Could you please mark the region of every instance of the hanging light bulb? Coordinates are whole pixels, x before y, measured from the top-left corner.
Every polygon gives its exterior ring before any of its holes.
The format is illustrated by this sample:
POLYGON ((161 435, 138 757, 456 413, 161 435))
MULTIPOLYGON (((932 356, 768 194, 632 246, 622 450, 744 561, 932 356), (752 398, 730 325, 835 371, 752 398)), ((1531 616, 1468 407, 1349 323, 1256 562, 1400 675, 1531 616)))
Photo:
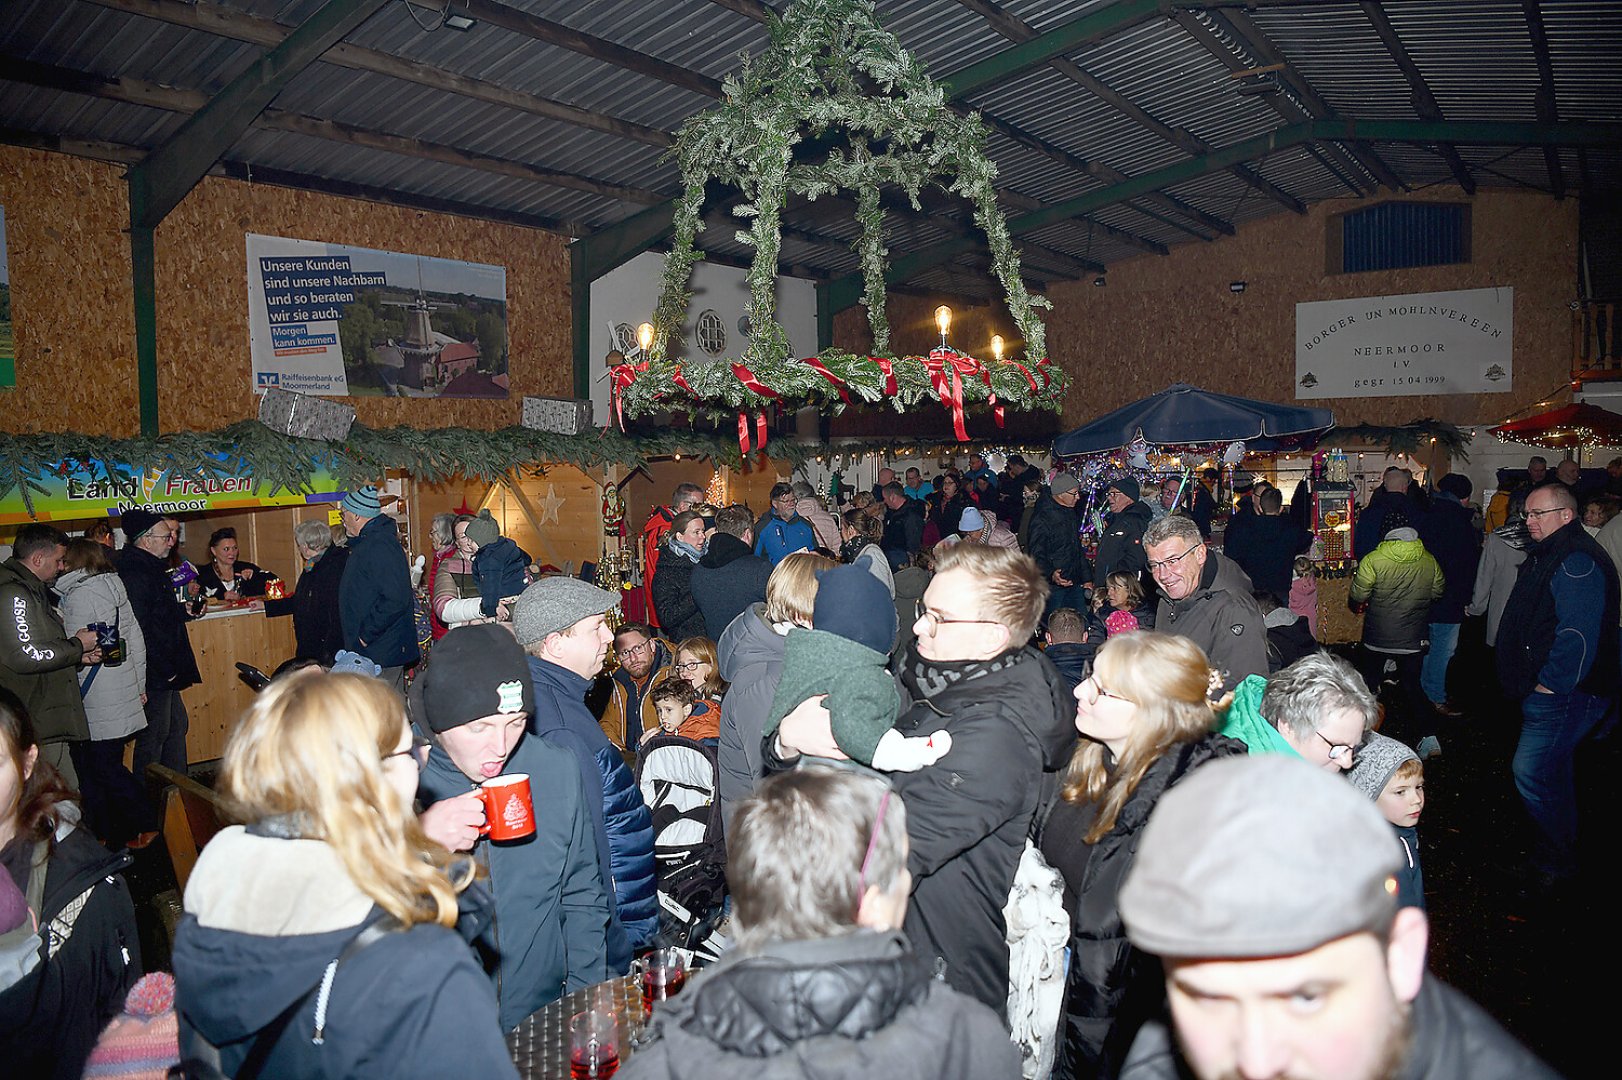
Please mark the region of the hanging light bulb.
POLYGON ((640 347, 643 352, 647 352, 650 348, 654 337, 654 329, 651 323, 643 322, 638 326, 637 333, 637 337, 640 347))
POLYGON ((997 361, 1001 361, 1003 357, 1004 345, 1003 338, 999 335, 994 335, 991 339, 991 345, 994 357, 997 361))
POLYGON ((951 323, 952 315, 951 309, 944 304, 935 309, 934 316, 941 335, 941 346, 946 348, 947 340, 947 334, 951 323))

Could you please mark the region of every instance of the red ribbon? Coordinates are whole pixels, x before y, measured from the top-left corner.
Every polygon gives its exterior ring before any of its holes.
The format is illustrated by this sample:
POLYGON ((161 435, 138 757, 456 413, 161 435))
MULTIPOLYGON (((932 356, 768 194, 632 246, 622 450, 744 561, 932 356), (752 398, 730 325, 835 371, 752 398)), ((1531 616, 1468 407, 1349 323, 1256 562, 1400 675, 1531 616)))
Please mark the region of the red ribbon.
POLYGON ((959 441, 969 441, 965 423, 962 386, 962 377, 966 375, 972 376, 980 370, 981 366, 974 358, 962 355, 948 348, 935 348, 924 361, 930 376, 932 385, 944 404, 951 408, 955 435, 959 441))
POLYGON ((845 382, 829 370, 818 358, 813 356, 803 360, 806 364, 825 378, 838 392, 843 402, 847 405, 851 404, 851 399, 845 387, 845 382))
POLYGON ((748 367, 740 363, 733 363, 732 368, 736 377, 748 390, 765 397, 775 399, 779 397, 778 393, 759 381, 748 367))
POLYGON ((613 415, 605 425, 605 432, 617 418, 620 429, 624 430, 622 399, 622 392, 634 383, 638 375, 648 370, 649 363, 645 361, 639 364, 624 363, 613 366, 610 370, 611 380, 611 394, 613 415))
POLYGON ((672 377, 673 382, 681 389, 694 398, 698 396, 692 389, 685 378, 679 365, 674 371, 672 377))
MULTIPOLYGON (((748 416, 746 412, 740 410, 737 415, 739 445, 741 454, 747 457, 751 452, 749 441, 748 416)), ((768 434, 766 417, 764 411, 756 411, 756 450, 764 449, 768 440, 768 434)))
POLYGON ((898 383, 894 373, 892 361, 885 357, 878 357, 870 356, 869 359, 875 363, 886 378, 885 395, 893 397, 898 393, 898 383))

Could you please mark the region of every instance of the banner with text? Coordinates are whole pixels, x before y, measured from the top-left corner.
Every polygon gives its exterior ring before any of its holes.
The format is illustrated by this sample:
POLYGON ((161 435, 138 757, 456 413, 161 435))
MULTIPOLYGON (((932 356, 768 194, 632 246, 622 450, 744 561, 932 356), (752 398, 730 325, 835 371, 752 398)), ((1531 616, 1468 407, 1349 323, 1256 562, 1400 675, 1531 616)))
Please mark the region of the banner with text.
POLYGON ((1506 392, 1513 387, 1512 342, 1513 288, 1506 287, 1304 303, 1296 304, 1296 397, 1300 399, 1506 392))
POLYGON ((230 475, 206 479, 170 471, 148 470, 138 473, 126 465, 64 461, 49 470, 48 475, 32 477, 26 502, 19 487, 12 486, 0 499, 0 526, 23 524, 32 521, 75 521, 119 516, 123 510, 136 507, 167 514, 337 502, 345 494, 335 477, 322 467, 310 476, 310 493, 291 492, 284 488, 271 495, 268 483, 257 484, 250 476, 230 475))
POLYGON ((380 395, 416 397, 503 398, 508 397, 508 347, 504 267, 253 234, 246 235, 250 344, 255 392, 274 386, 306 394, 341 396, 380 395))

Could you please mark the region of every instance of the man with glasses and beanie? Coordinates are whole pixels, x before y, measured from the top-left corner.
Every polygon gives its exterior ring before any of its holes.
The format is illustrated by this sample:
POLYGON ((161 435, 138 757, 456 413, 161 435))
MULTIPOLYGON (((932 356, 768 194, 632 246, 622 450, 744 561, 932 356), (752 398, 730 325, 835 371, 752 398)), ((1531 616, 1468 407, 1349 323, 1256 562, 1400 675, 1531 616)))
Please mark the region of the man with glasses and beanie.
POLYGON ((619 1074, 629 1080, 701 1075, 718 1080, 770 1077, 929 1077, 933 1080, 1014 1080, 1021 1075, 1019 1055, 994 1011, 934 978, 929 961, 901 930, 908 907, 910 810, 880 778, 825 766, 810 766, 768 779, 737 807, 728 836, 728 870, 736 945, 718 963, 699 974, 682 994, 655 1009, 642 1043, 619 1074))
POLYGON ((202 680, 189 639, 184 608, 176 596, 168 562, 178 537, 173 521, 148 511, 133 507, 122 514, 120 523, 127 544, 119 553, 117 569, 146 643, 147 671, 145 714, 147 725, 136 734, 133 763, 134 775, 144 783, 147 765, 155 762, 183 774, 187 766, 186 737, 190 723, 180 692, 202 680))
POLYGON ((1320 650, 1282 669, 1269 678, 1258 675, 1247 676, 1234 691, 1234 700, 1223 720, 1220 733, 1245 743, 1252 754, 1273 754, 1300 758, 1317 767, 1336 772, 1350 770, 1364 739, 1379 718, 1379 704, 1350 664, 1320 650))
MULTIPOLYGON (((951 736, 951 749, 930 767, 889 777, 907 807, 912 895, 904 926, 915 947, 928 959, 943 959, 947 983, 1003 1014, 1009 997, 1010 960, 1004 911, 1043 786, 1043 775, 1065 765, 1075 744, 1074 703, 1059 672, 1030 642, 1043 610, 1047 587, 1032 558, 1014 550, 960 543, 941 552, 915 624, 916 641, 895 663, 911 702, 895 726, 905 736, 926 736, 943 729, 951 736)), ((785 767, 801 755, 844 758, 832 736, 830 715, 817 698, 786 715, 775 739, 767 738, 762 748, 768 771, 785 767)))
POLYGON ((1619 680, 1618 572, 1607 553, 1583 529, 1572 492, 1558 483, 1534 489, 1526 499, 1527 529, 1533 541, 1504 611, 1496 644, 1497 673, 1506 695, 1521 705, 1522 727, 1512 766, 1516 785, 1536 829, 1531 858, 1535 884, 1543 889, 1568 887, 1578 872, 1575 758, 1579 746, 1596 728, 1615 701, 1619 680))
POLYGON ((1222 674, 1224 690, 1232 690, 1248 676, 1268 673, 1266 636, 1263 615, 1251 595, 1252 582, 1234 562, 1210 550, 1201 538, 1199 525, 1191 518, 1171 514, 1149 525, 1142 538, 1148 569, 1162 594, 1156 613, 1155 630, 1188 637, 1205 651, 1213 667, 1222 674))
POLYGON ((1429 924, 1422 908, 1398 906, 1396 880, 1403 857, 1378 809, 1351 784, 1280 756, 1223 759, 1203 766, 1164 795, 1151 816, 1119 898, 1120 913, 1132 944, 1162 959, 1170 1016, 1142 1027, 1120 1073, 1121 1080, 1157 1080, 1296 1077, 1332 1080, 1553 1080, 1557 1076, 1475 1004, 1426 972, 1429 924))
MULTIPOLYGON (((606 933, 613 915, 609 887, 604 883, 582 775, 571 753, 542 737, 526 734, 527 719, 536 712, 535 691, 524 652, 506 627, 488 622, 452 628, 435 646, 431 663, 411 688, 410 709, 416 731, 430 740, 418 787, 421 825, 429 838, 452 851, 471 851, 493 900, 493 921, 477 931, 472 944, 496 989, 501 1027, 508 1031, 542 1006, 607 978, 606 933), (499 842, 489 839, 479 784, 509 774, 526 774, 533 803, 533 835, 499 842)), ((595 604, 576 605, 573 618, 549 631, 570 655, 603 657, 610 637, 600 618, 582 610, 595 604)))

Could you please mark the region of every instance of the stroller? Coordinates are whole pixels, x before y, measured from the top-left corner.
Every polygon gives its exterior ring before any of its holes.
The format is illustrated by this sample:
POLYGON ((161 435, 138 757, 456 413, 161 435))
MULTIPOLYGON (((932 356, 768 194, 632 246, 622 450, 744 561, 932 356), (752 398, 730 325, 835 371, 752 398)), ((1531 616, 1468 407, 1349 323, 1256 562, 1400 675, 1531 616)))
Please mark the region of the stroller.
POLYGON ((696 967, 715 961, 730 942, 716 931, 722 920, 725 891, 725 847, 719 797, 719 767, 715 748, 690 739, 661 733, 642 747, 637 766, 637 781, 653 820, 657 886, 661 912, 661 937, 665 943, 690 950, 696 967))

